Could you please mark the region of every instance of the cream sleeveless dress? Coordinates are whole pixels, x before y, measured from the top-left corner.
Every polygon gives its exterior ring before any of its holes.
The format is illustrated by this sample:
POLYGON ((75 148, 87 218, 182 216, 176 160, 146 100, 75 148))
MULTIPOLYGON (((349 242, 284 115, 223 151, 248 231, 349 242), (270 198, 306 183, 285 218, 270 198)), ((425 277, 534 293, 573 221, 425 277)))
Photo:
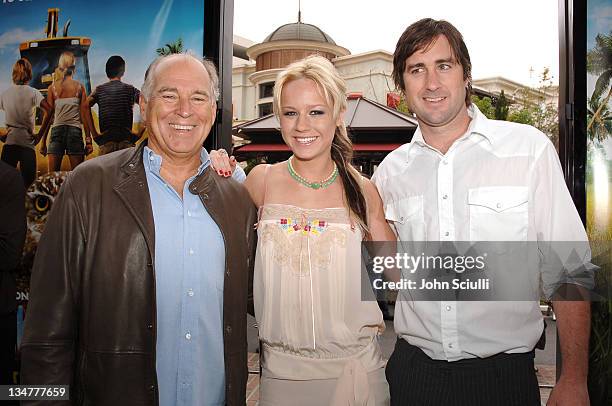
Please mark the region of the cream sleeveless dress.
POLYGON ((260 405, 322 406, 327 405, 376 406, 389 404, 389 394, 384 372, 384 363, 378 339, 385 327, 381 312, 375 300, 362 300, 362 284, 369 285, 367 274, 361 271, 361 232, 353 223, 346 208, 308 209, 282 204, 264 204, 260 209, 254 281, 255 310, 261 344, 262 377, 260 387, 260 405))

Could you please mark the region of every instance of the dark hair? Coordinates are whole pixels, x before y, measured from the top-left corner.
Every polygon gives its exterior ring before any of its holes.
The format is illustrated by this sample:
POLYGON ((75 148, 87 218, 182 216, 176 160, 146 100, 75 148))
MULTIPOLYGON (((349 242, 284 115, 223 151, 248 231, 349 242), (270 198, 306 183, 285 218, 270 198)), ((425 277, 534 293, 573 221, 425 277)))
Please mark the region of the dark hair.
POLYGON ((24 58, 20 58, 22 59, 17 60, 13 67, 12 76, 13 83, 17 85, 23 85, 28 83, 32 78, 32 67, 29 61, 24 58))
POLYGON ((454 57, 463 69, 463 77, 467 82, 466 97, 465 102, 468 107, 471 103, 472 85, 471 69, 472 67, 468 50, 466 46, 461 33, 450 23, 444 20, 436 20, 429 18, 424 18, 410 25, 402 34, 397 43, 393 59, 393 71, 392 75, 396 85, 401 91, 405 91, 405 85, 403 77, 406 66, 406 60, 417 51, 422 50, 427 50, 436 40, 441 35, 445 36, 449 43, 454 57))
POLYGON ((105 69, 107 77, 110 79, 120 77, 124 75, 125 69, 125 61, 122 57, 117 55, 113 55, 107 60, 105 69))

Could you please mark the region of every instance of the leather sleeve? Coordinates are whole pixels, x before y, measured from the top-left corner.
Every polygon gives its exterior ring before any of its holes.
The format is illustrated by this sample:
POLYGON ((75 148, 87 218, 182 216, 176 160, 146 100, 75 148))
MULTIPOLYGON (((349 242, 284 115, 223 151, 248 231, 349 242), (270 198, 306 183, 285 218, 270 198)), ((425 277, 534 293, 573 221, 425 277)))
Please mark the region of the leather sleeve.
MULTIPOLYGON (((72 173, 62 187, 56 199, 39 244, 32 271, 30 295, 21 347, 21 383, 30 385, 37 384, 53 384, 72 385, 74 374, 76 342, 78 329, 77 317, 80 277, 84 263, 85 243, 83 221, 72 187, 72 173)), ((29 402, 21 404, 35 405, 40 402, 29 402)), ((52 404, 71 404, 65 401, 52 404)), ((48 401, 39 403, 49 405, 48 401)))

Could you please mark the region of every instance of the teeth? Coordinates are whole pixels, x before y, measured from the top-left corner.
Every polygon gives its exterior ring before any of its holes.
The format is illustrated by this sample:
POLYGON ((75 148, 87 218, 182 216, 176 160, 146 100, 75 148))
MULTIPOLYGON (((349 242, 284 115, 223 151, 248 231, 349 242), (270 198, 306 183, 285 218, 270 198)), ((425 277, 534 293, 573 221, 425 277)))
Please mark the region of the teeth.
POLYGON ((171 127, 177 130, 184 130, 189 131, 191 130, 196 126, 192 125, 186 125, 170 124, 171 127))
POLYGON ((443 100, 445 98, 443 97, 440 97, 436 98, 425 98, 426 101, 433 102, 438 102, 443 100))
POLYGON ((303 144, 308 144, 314 141, 318 137, 304 137, 302 138, 296 138, 297 142, 303 144))

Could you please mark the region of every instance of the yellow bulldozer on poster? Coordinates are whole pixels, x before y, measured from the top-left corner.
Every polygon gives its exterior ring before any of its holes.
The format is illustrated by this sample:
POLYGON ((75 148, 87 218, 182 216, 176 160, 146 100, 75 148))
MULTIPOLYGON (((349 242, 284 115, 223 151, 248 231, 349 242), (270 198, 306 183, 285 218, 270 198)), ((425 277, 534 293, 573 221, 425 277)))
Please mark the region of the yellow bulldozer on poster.
MULTIPOLYGON (((32 64, 32 79, 29 85, 39 90, 46 98, 47 88, 52 82, 54 72, 58 65, 60 55, 66 51, 72 52, 76 59, 75 79, 84 85, 88 94, 92 92, 87 54, 92 42, 90 38, 79 36, 68 36, 68 30, 71 23, 70 19, 64 24, 62 36, 57 37, 60 8, 48 8, 46 30, 46 37, 22 42, 19 47, 21 57, 26 59, 32 64)), ((37 152, 37 174, 39 175, 47 172, 47 159, 37 152)), ((34 131, 38 131, 43 118, 42 110, 37 107, 35 121, 36 127, 34 131)), ((69 168, 61 166, 64 171, 69 168)), ((7 131, 0 128, 0 132, 7 131)))

